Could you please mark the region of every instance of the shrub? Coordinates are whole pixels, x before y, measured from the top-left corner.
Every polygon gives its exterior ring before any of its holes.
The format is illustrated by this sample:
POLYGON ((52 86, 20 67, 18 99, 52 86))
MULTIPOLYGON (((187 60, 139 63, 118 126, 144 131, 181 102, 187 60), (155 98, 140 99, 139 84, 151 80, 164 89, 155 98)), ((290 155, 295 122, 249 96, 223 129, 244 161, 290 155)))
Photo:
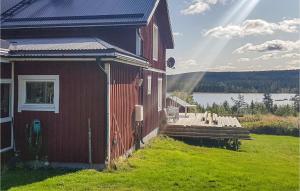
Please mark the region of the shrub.
POLYGON ((245 116, 239 119, 243 127, 248 128, 251 133, 262 134, 283 135, 295 136, 299 137, 299 122, 297 117, 282 117, 271 115, 264 115, 260 116, 245 116))

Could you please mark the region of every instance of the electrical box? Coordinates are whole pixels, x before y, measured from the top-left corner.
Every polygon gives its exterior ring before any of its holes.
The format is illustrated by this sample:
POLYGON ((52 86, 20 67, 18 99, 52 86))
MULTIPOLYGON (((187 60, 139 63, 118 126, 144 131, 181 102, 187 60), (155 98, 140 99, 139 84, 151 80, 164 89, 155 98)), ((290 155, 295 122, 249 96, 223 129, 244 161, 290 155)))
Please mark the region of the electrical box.
POLYGON ((135 120, 136 122, 140 122, 143 121, 143 106, 141 105, 135 105, 135 120))

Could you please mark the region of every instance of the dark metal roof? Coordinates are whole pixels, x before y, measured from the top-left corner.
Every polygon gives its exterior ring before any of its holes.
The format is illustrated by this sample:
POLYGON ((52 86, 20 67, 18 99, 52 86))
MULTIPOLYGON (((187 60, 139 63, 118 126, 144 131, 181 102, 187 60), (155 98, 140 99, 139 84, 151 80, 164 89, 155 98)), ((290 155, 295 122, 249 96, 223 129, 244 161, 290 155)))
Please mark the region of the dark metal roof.
MULTIPOLYGON (((5 16, 5 12, 1 8, 2 28, 19 28, 34 27, 67 26, 90 25, 104 26, 107 25, 138 25, 147 24, 148 20, 151 16, 157 5, 159 0, 31 0, 29 4, 25 4, 21 9, 14 12, 12 16, 5 16)), ((8 7, 8 0, 3 1, 4 7, 8 7)))
POLYGON ((76 38, 48 38, 26 39, 10 39, 6 40, 10 43, 8 57, 45 57, 49 56, 66 57, 73 57, 82 56, 87 57, 110 56, 114 57, 118 52, 118 54, 139 60, 142 62, 147 62, 145 59, 125 50, 118 47, 112 45, 98 38, 86 37, 80 37, 76 38))
POLYGON ((1 0, 1 7, 0 5, 1 9, 1 14, 5 12, 14 6, 22 1, 23 0, 1 0))
POLYGON ((8 54, 9 46, 9 42, 5 40, 1 39, 0 40, 0 56, 3 56, 8 54))

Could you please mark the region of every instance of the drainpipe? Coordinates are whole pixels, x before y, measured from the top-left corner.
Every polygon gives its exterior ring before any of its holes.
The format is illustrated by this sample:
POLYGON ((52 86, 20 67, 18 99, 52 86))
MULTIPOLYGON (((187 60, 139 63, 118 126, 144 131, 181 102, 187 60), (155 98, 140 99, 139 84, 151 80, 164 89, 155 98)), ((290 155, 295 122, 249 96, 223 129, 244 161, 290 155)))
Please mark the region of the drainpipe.
POLYGON ((106 155, 106 163, 107 165, 110 161, 110 152, 111 148, 110 141, 110 65, 109 63, 105 63, 104 65, 104 69, 101 65, 101 62, 99 58, 96 58, 96 62, 100 70, 105 74, 106 80, 106 87, 105 87, 107 95, 106 98, 106 118, 106 155))
POLYGON ((107 77, 107 81, 106 79, 107 85, 107 89, 106 87, 107 93, 107 101, 106 99, 107 103, 107 162, 109 165, 111 157, 110 154, 111 156, 110 150, 111 152, 110 137, 110 131, 111 133, 110 126, 110 65, 109 63, 105 63, 105 69, 104 67, 107 77))

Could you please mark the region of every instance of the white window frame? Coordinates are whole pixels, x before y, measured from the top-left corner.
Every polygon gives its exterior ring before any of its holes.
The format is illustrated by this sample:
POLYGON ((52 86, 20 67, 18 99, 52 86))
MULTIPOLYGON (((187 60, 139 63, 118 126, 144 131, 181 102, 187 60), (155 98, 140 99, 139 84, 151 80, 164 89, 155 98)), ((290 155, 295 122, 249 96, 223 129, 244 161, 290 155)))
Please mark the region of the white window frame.
MULTIPOLYGON (((0 153, 6 152, 14 148, 14 134, 13 125, 14 107, 14 63, 11 63, 11 79, 0 79, 0 83, 3 84, 10 84, 10 98, 9 102, 10 106, 9 111, 10 114, 9 117, 7 117, 1 118, 0 123, 0 124, 10 122, 11 138, 10 137, 11 143, 10 141, 10 146, 9 146, 5 148, 0 149, 0 153)), ((1 64, 3 64, 3 60, 1 60, 1 64)), ((4 63, 8 63, 10 62, 6 62, 4 63)))
POLYGON ((153 59, 154 61, 158 61, 158 47, 159 41, 158 43, 159 35, 158 26, 155 24, 153 24, 153 59))
POLYGON ((3 123, 11 122, 12 120, 12 109, 11 107, 12 101, 11 97, 12 99, 12 80, 10 79, 0 79, 0 84, 9 84, 10 88, 9 93, 9 115, 8 117, 0 118, 0 124, 3 123))
POLYGON ((158 78, 158 83, 157 88, 158 86, 158 92, 157 90, 158 94, 158 111, 161 111, 163 109, 163 105, 162 101, 164 100, 162 98, 163 94, 162 96, 163 88, 162 78, 158 78))
POLYGON ((59 75, 19 75, 18 78, 18 112, 27 111, 52 111, 56 113, 59 113, 59 75), (53 104, 27 104, 26 101, 26 82, 54 82, 54 93, 53 104))
POLYGON ((139 29, 137 29, 136 32, 136 55, 141 56, 142 56, 142 50, 141 52, 142 47, 142 43, 141 45, 142 40, 140 34, 139 29))
POLYGON ((149 75, 147 78, 147 86, 148 84, 147 89, 147 95, 151 95, 152 87, 152 77, 149 75))

